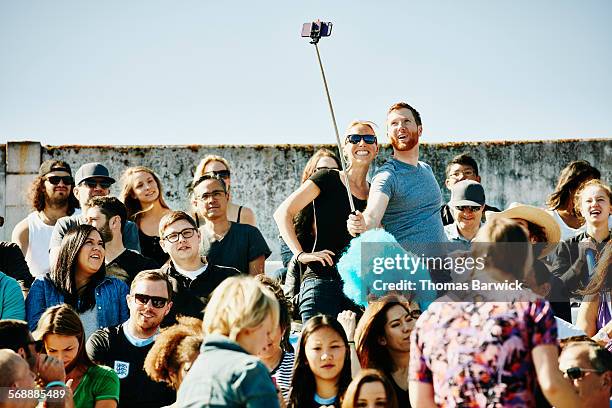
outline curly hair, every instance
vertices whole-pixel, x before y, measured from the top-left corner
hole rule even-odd
[[[153,346],[146,356],[144,363],[144,370],[151,379],[157,382],[163,382],[168,384],[175,390],[179,388],[178,379],[178,374],[183,364],[193,362],[198,355],[200,347],[203,341],[202,320],[193,317],[179,316],[177,319],[179,323],[162,330],[157,337]]]
[[[32,208],[38,211],[43,211],[46,204],[46,195],[44,183],[45,181],[45,176],[37,176],[31,184],[30,184],[28,192],[28,200]],[[80,208],[80,205],[73,193],[74,186],[70,186],[70,191],[68,197],[68,208],[67,215],[72,215],[76,208]]]

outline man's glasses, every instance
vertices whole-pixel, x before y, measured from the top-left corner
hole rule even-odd
[[[463,175],[464,178],[472,177],[476,175],[475,171],[471,169],[467,169],[469,170],[462,170],[464,171],[458,170],[450,174],[449,176],[453,178],[458,178]]]
[[[150,300],[152,305],[156,309],[162,308],[168,303],[168,299],[166,298],[136,293],[133,295],[136,301],[140,305],[147,305]]]
[[[188,239],[193,237],[197,230],[198,229],[191,227],[193,228],[186,228],[179,232],[171,233],[164,237],[163,239],[166,240],[171,243],[175,243],[178,242],[181,236],[185,239]]]
[[[46,177],[46,180],[50,182],[53,185],[58,185],[61,181],[66,185],[72,185],[74,184],[74,180],[72,176],[48,176],[50,177]]]
[[[97,187],[98,186],[101,188],[105,189],[109,189],[113,182],[107,181],[106,181],[84,180],[81,184],[82,185],[86,185],[87,187],[92,189]]]
[[[219,178],[226,179],[230,178],[230,171],[228,170],[220,170],[218,171],[210,171],[203,174],[203,176],[207,176],[210,178],[215,178],[213,177]]]
[[[481,210],[483,208],[480,206],[456,206],[455,208],[459,211],[464,211],[469,210],[472,212],[477,212]]]
[[[223,197],[226,193],[222,190],[217,190],[207,193],[203,193],[199,198],[198,196],[198,200],[205,201],[211,198],[215,199],[219,199]]]
[[[576,380],[583,378],[586,374],[588,372],[592,372],[601,373],[601,371],[599,370],[593,369],[589,369],[578,367],[571,367],[564,371],[564,373],[569,379]]]
[[[362,140],[367,144],[372,144],[376,143],[377,139],[375,135],[367,135],[351,134],[346,137],[346,141],[351,143],[352,144],[358,144]]]

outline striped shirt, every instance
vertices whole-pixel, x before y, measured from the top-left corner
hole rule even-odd
[[[271,376],[275,378],[276,384],[279,389],[280,389],[285,400],[287,403],[289,400],[289,394],[291,386],[291,382],[293,373],[293,369],[295,354],[291,352],[283,352],[283,354],[279,365],[271,372]]]

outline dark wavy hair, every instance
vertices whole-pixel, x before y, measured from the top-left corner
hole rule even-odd
[[[66,234],[62,240],[57,261],[54,268],[50,271],[50,277],[55,286],[64,296],[64,302],[73,307],[77,312],[81,313],[91,309],[95,306],[95,288],[104,278],[106,274],[105,265],[103,261],[99,270],[94,274],[81,293],[78,292],[75,279],[76,270],[77,270],[78,256],[90,233],[94,231],[99,233],[95,227],[87,224],[83,224],[70,229]]]
[[[601,179],[601,172],[587,161],[583,160],[571,162],[561,171],[558,182],[553,193],[548,198],[546,203],[549,209],[553,210],[570,205],[572,198],[572,192],[574,192],[579,188],[581,184],[590,179]]]
[[[294,407],[311,406],[316,390],[316,380],[308,364],[306,356],[305,347],[307,340],[313,333],[322,328],[328,327],[335,331],[341,338],[346,348],[345,357],[342,370],[338,382],[338,400],[343,395],[351,381],[351,369],[350,350],[347,337],[343,328],[339,322],[333,317],[329,315],[317,315],[308,320],[303,328],[297,350],[297,355],[295,360],[291,385],[290,398],[289,406]]]
[[[389,352],[388,348],[379,344],[378,339],[384,336],[384,328],[387,322],[386,314],[388,310],[397,305],[401,306],[408,312],[410,312],[409,304],[406,300],[395,295],[386,295],[369,304],[360,320],[355,334],[356,350],[362,367],[377,369],[388,374],[392,373],[395,369],[395,364]]]
[[[387,400],[386,407],[389,408],[398,408],[398,403],[395,391],[390,381],[383,373],[378,370],[372,369],[362,369],[349,385],[343,398],[341,408],[350,408],[357,407],[360,392],[363,385],[367,383],[381,382],[384,388]]]
[[[33,208],[37,211],[41,211],[44,210],[46,202],[46,196],[44,184],[46,176],[37,176],[35,180],[31,183],[28,192],[28,200]],[[71,215],[74,213],[75,209],[81,207],[77,199],[73,193],[74,186],[70,186],[70,191],[68,197],[68,208],[67,215]]]
[[[45,337],[49,334],[53,334],[76,337],[79,344],[79,348],[75,359],[67,366],[66,373],[72,368],[79,366],[89,367],[95,365],[88,356],[85,347],[86,340],[83,326],[78,314],[68,304],[62,304],[48,308],[41,317],[38,323],[37,328],[33,334],[36,339],[44,341]]]

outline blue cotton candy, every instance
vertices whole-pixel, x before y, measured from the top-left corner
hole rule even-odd
[[[369,296],[380,297],[385,293],[373,289],[375,280],[381,280],[387,282],[395,282],[403,280],[409,280],[417,283],[417,291],[402,292],[404,295],[419,302],[422,311],[429,305],[435,299],[436,291],[421,291],[418,280],[430,280],[430,274],[426,268],[420,267],[410,273],[405,270],[389,269],[379,274],[374,273],[373,263],[375,258],[394,258],[398,255],[411,254],[405,251],[392,235],[383,229],[372,229],[353,239],[337,265],[340,275],[344,282],[344,293],[352,300],[365,307]]]

